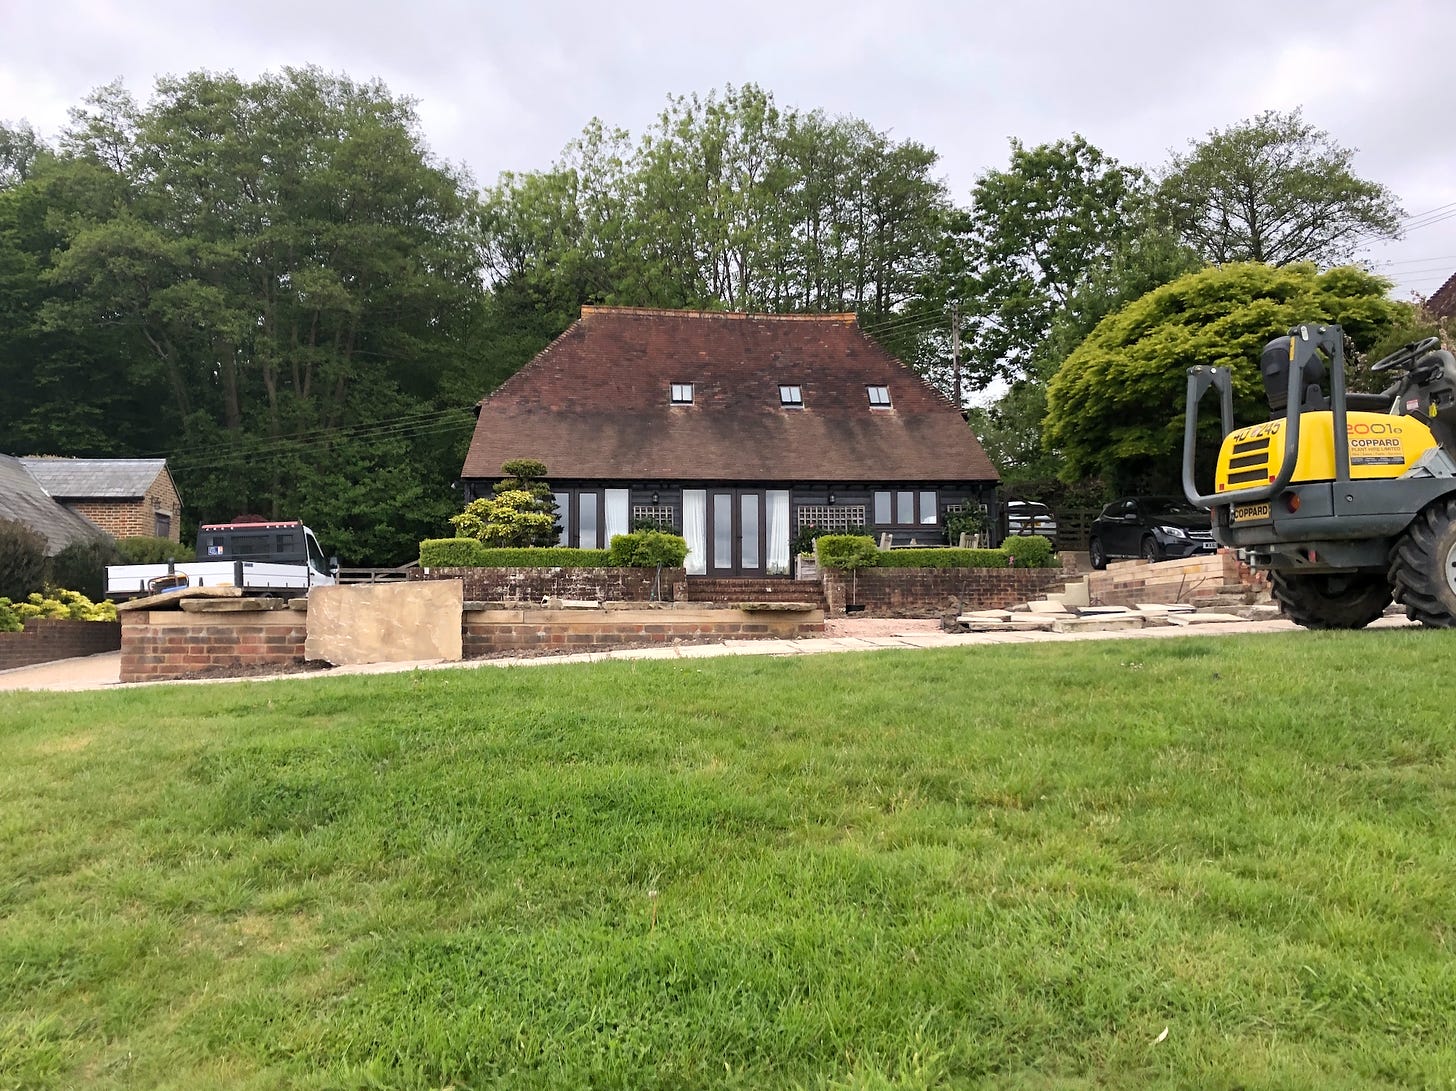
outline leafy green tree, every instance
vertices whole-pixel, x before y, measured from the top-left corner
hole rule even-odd
[[[1036,368],[1037,352],[1050,333],[1057,314],[1067,309],[1077,291],[1099,269],[1110,267],[1120,245],[1139,224],[1148,186],[1141,170],[1123,166],[1078,135],[1070,139],[1028,148],[1013,138],[1009,167],[984,173],[976,183],[961,242],[966,278],[958,288],[969,327],[965,367],[972,381],[1042,379]]]
[[[1350,266],[1319,273],[1311,263],[1280,267],[1243,263],[1191,273],[1153,291],[1103,320],[1053,377],[1048,388],[1046,442],[1061,452],[1064,480],[1100,475],[1114,490],[1176,489],[1180,475],[1187,368],[1198,364],[1232,368],[1238,421],[1246,423],[1268,418],[1257,360],[1264,343],[1302,321],[1338,321],[1358,346],[1372,344],[1403,317],[1403,305],[1386,298],[1390,282]],[[1216,438],[1217,414],[1206,415],[1210,439]]]
[[[536,459],[511,459],[502,465],[503,479],[493,485],[494,499],[482,498],[471,502],[462,513],[451,518],[459,537],[475,538],[489,546],[510,547],[542,547],[555,545],[559,536],[553,492],[545,479],[547,466]]]
[[[1353,151],[1336,143],[1329,134],[1307,122],[1298,109],[1286,114],[1271,110],[1223,130],[1213,130],[1183,155],[1174,156],[1157,192],[1164,215],[1190,246],[1214,264],[1253,261],[1276,265],[1307,261],[1328,267],[1349,260],[1364,241],[1398,236],[1400,210],[1391,191],[1380,184],[1360,178],[1352,171]]]

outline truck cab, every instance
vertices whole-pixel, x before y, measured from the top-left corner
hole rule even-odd
[[[202,561],[265,561],[281,564],[306,565],[311,571],[311,583],[334,583],[338,568],[337,559],[327,560],[313,532],[299,520],[286,521],[204,524],[199,527],[197,538],[197,560]]]

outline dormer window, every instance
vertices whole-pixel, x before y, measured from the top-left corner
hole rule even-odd
[[[674,405],[689,405],[694,403],[694,383],[670,383],[670,402]]]
[[[804,407],[801,385],[781,385],[779,387],[780,402],[783,407]]]
[[[891,408],[891,400],[888,387],[883,385],[869,385],[867,389],[869,402],[872,407],[879,408]]]

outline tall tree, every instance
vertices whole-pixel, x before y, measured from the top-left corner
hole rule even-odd
[[[104,88],[75,117],[63,145],[72,160],[115,184],[118,200],[76,211],[48,276],[56,292],[48,311],[52,326],[77,331],[102,320],[128,330],[144,346],[170,394],[168,415],[177,427],[174,462],[184,495],[201,516],[257,510],[308,516],[344,556],[363,560],[406,556],[423,532],[432,532],[451,506],[447,488],[469,421],[460,413],[450,443],[442,443],[436,396],[441,372],[459,348],[458,316],[469,311],[478,283],[464,179],[434,161],[424,146],[412,107],[377,83],[362,84],[311,69],[291,69],[250,82],[202,73],[158,82],[154,101],[140,109],[119,86]],[[302,508],[308,503],[331,508],[326,519]],[[348,511],[326,502],[347,490]]]
[[[1398,236],[1400,211],[1391,190],[1352,172],[1353,150],[1340,145],[1326,132],[1305,121],[1299,109],[1286,113],[1268,111],[1226,129],[1211,131],[1202,141],[1192,142],[1188,153],[1173,157],[1157,191],[1165,216],[1187,243],[1212,263],[1254,261],[1277,265],[1310,260],[1326,268],[1349,260],[1360,245],[1372,239]]]
[[[1121,242],[1134,227],[1148,184],[1141,170],[1123,166],[1078,135],[1068,139],[1029,148],[1013,138],[1009,167],[984,173],[975,185],[963,242],[970,279],[962,288],[970,333],[968,370],[977,381],[1035,379],[1036,352],[1051,330],[1055,317],[1069,306],[1077,290],[1097,268],[1109,265]]]

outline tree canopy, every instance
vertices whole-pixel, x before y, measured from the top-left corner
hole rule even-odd
[[[1357,177],[1352,170],[1353,150],[1337,144],[1328,133],[1307,122],[1298,109],[1288,113],[1269,111],[1225,129],[1212,131],[1185,154],[1174,156],[1158,190],[1165,215],[1187,244],[1214,264],[1253,261],[1277,265],[1310,260],[1328,268],[1349,260],[1363,241],[1397,236],[1400,211],[1392,193],[1380,184]]]
[[[1321,273],[1310,263],[1279,267],[1242,263],[1191,273],[1149,293],[1102,321],[1049,382],[1045,441],[1061,451],[1064,479],[1098,475],[1119,490],[1172,489],[1180,478],[1187,368],[1198,365],[1231,367],[1238,421],[1248,424],[1268,417],[1257,360],[1264,343],[1302,322],[1339,322],[1357,346],[1369,346],[1405,317],[1410,306],[1387,299],[1390,282],[1350,266]],[[1217,428],[1216,414],[1210,414],[1209,427]]]

